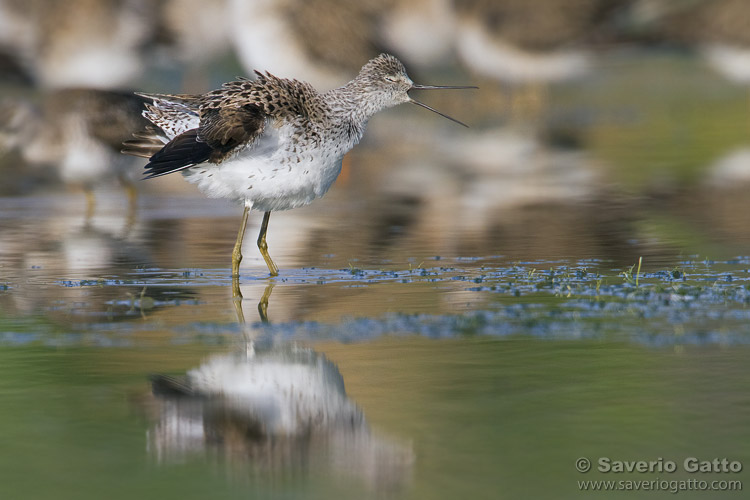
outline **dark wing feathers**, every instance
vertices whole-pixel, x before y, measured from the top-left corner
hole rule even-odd
[[[201,111],[201,123],[197,136],[198,140],[203,141],[217,151],[217,160],[221,160],[221,156],[229,152],[241,144],[250,143],[263,133],[266,116],[258,105],[251,104],[238,107],[224,107],[205,109]]]
[[[201,123],[199,128],[189,130],[179,135],[160,148],[153,133],[146,133],[127,143],[123,151],[133,155],[151,157],[145,168],[147,179],[172,173],[208,161],[219,163],[237,147],[255,140],[264,130],[265,116],[258,106],[249,104],[238,108],[214,108],[205,110],[201,115]],[[154,147],[159,147],[158,151],[153,151]]]
[[[149,163],[145,166],[146,179],[157,177],[181,170],[206,161],[210,158],[213,150],[209,145],[197,139],[198,129],[192,129],[181,134],[168,143],[160,150],[151,157]]]
[[[309,84],[278,78],[268,73],[262,74],[257,72],[257,80],[240,79],[224,84],[221,89],[199,96],[145,94],[141,96],[154,100],[154,104],[147,105],[148,111],[145,116],[156,124],[157,128],[135,135],[135,139],[126,142],[123,152],[139,156],[151,157],[146,169],[146,178],[151,178],[182,170],[203,162],[220,163],[242,146],[252,144],[263,132],[268,120],[288,119],[292,116],[310,117],[313,100],[317,94]],[[155,116],[161,113],[168,113],[170,105],[178,113],[183,106],[194,116],[198,111],[200,116],[200,127],[183,132],[165,145],[158,139],[166,135],[160,130],[170,121],[167,116]],[[165,119],[165,124],[156,123],[158,118]]]

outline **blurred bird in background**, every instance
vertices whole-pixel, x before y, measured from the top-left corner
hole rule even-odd
[[[743,0],[686,1],[672,0],[642,0],[634,5],[634,16],[652,40],[688,48],[695,51],[705,58],[712,67],[726,78],[736,83],[746,85],[750,84],[750,32],[748,28],[750,21],[750,3]]]
[[[121,143],[129,138],[133,130],[146,125],[147,121],[141,115],[143,108],[143,99],[134,94],[92,89],[62,89],[44,93],[38,101],[21,98],[7,98],[0,102],[0,151],[17,151],[28,166],[51,167],[62,183],[83,188],[87,198],[87,215],[92,216],[95,207],[94,188],[115,179],[119,180],[126,189],[131,211],[135,210],[136,192],[133,180],[137,172],[131,159],[122,157],[119,153]]]
[[[153,0],[74,0],[67,2],[53,2],[42,0],[1,0],[0,5],[0,47],[4,53],[14,54],[39,86],[56,88],[75,87],[118,88],[136,80],[145,69],[143,62],[155,28],[153,10],[157,3]]]

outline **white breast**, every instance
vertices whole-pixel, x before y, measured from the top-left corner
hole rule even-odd
[[[257,142],[232,158],[218,164],[205,163],[188,169],[184,173],[186,180],[196,184],[207,196],[229,198],[245,203],[255,210],[264,211],[286,210],[306,205],[325,194],[339,175],[343,156],[354,145],[337,141],[323,141],[318,145],[295,143],[291,138],[296,129],[289,124],[278,128],[269,126]]]

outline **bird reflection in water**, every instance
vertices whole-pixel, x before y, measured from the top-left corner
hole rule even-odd
[[[336,365],[312,349],[291,344],[266,346],[264,342],[249,339],[241,351],[212,357],[180,378],[160,374],[151,378],[158,420],[148,432],[149,451],[161,462],[179,461],[192,457],[205,456],[233,466],[231,470],[242,474],[282,477],[304,474],[314,478],[322,474],[336,478],[357,478],[370,489],[391,491],[401,489],[409,480],[414,457],[410,446],[371,431],[362,410],[346,395],[343,378]],[[260,319],[267,321],[265,313],[272,288],[269,284],[259,305]],[[237,309],[241,314],[241,295],[235,297]]]
[[[238,276],[232,276],[232,298],[233,304],[237,317],[239,325],[244,329],[245,327],[245,319],[242,307],[243,296],[240,288]],[[269,281],[265,288],[257,307],[259,316],[262,323],[269,323],[267,312],[270,298],[275,283],[273,281]]]

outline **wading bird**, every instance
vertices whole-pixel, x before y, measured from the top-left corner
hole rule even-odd
[[[230,198],[244,204],[243,217],[232,255],[232,277],[237,278],[242,257],[241,248],[250,209],[262,211],[264,215],[257,244],[272,276],[278,275],[278,269],[268,253],[266,235],[271,212],[304,206],[325,194],[339,175],[343,156],[361,140],[369,118],[379,111],[406,102],[417,104],[462,125],[466,125],[410,97],[408,91],[422,89],[457,89],[476,88],[465,86],[429,86],[413,84],[400,60],[391,55],[382,54],[364,65],[357,76],[344,86],[320,94],[309,84],[257,72],[257,80],[241,79],[224,84],[220,89],[199,95],[140,94],[151,101],[143,115],[154,125],[125,143],[124,153],[149,158],[146,168],[146,179],[181,171],[187,181],[195,184],[206,196]]]

